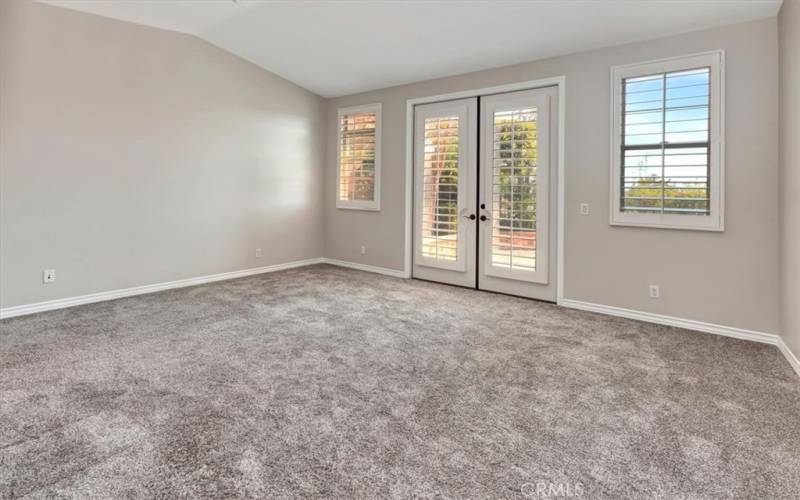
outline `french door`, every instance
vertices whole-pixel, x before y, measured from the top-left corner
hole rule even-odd
[[[555,151],[556,131],[555,116],[551,112],[557,98],[556,88],[552,87],[415,106],[414,169],[414,277],[458,285],[546,300],[555,300],[556,292],[553,259],[555,255],[556,176],[551,174]]]
[[[414,170],[414,221],[415,249],[413,275],[419,278],[471,287],[476,287],[477,187],[477,98],[422,105],[415,107]]]

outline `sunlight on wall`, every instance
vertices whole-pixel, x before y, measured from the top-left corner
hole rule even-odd
[[[290,115],[278,115],[272,114],[262,120],[257,127],[257,133],[262,138],[256,158],[257,178],[259,197],[256,205],[259,209],[272,210],[303,210],[311,200],[311,187],[314,183],[312,178],[316,173],[317,166],[313,154],[316,148],[313,139],[313,131],[311,122],[308,118]]]

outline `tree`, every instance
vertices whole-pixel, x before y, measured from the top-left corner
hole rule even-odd
[[[709,207],[708,196],[708,191],[706,187],[695,187],[704,181],[691,181],[688,186],[686,182],[677,182],[668,178],[663,178],[653,175],[653,176],[639,179],[629,187],[625,188],[624,194],[626,200],[625,208],[634,212],[637,208],[655,208],[660,209],[662,205],[662,196],[664,204],[663,209],[667,211],[674,210],[683,212],[692,210],[705,214]]]
[[[537,124],[534,120],[513,122],[510,118],[495,118],[494,141],[498,148],[493,165],[497,192],[495,200],[499,204],[497,215],[504,229],[519,229],[536,231],[536,198]]]

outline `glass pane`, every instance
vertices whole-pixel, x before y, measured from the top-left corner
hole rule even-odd
[[[458,241],[458,183],[459,125],[458,117],[425,118],[424,133],[424,143],[422,217],[422,253],[424,257],[454,262],[458,257],[457,249]]]
[[[341,137],[339,147],[339,171],[340,175],[339,194],[339,200],[364,201],[372,201],[374,197],[375,147],[376,113],[358,113],[356,114],[342,116],[340,123]]]
[[[708,165],[709,151],[708,147],[660,150],[627,150],[623,159],[623,209],[629,212],[638,213],[659,212],[677,214],[695,214],[704,215],[709,213],[709,184]]]
[[[522,108],[510,111],[494,112],[494,142],[492,200],[491,212],[492,216],[492,265],[517,270],[536,271],[536,228],[537,120],[537,112],[535,108]]]
[[[622,141],[623,151],[621,205],[623,211],[634,213],[649,213],[706,215],[710,213],[709,143],[710,75],[709,67],[689,70],[623,79],[623,122]]]

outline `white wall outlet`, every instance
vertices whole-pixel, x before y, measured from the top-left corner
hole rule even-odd
[[[366,253],[366,246],[361,245],[360,251],[361,255],[365,255]]]
[[[649,285],[649,297],[653,299],[658,299],[660,296],[660,292],[659,285]]]
[[[55,271],[54,269],[45,269],[47,270],[43,270],[43,283],[47,284],[55,282],[56,278]]]
[[[257,258],[261,258],[262,256],[262,249],[260,248],[256,248],[255,251],[255,257]]]
[[[580,214],[583,215],[589,215],[590,213],[590,208],[588,203],[581,203],[580,206]]]

